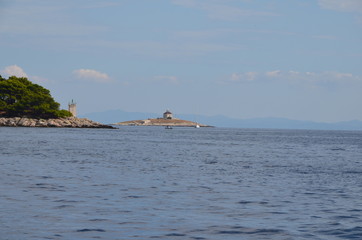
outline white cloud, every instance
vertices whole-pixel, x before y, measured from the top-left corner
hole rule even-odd
[[[1,72],[3,74],[9,76],[24,77],[28,78],[28,76],[22,68],[16,65],[10,65],[12,66],[8,66],[4,68]]]
[[[335,72],[331,71],[332,72],[324,72],[318,75],[319,74],[315,75],[323,79],[321,80],[328,81],[338,82],[355,81],[362,81],[362,77],[361,76],[357,76],[350,73]]]
[[[245,76],[248,81],[252,81],[255,80],[258,74],[259,73],[253,72],[247,72],[245,75]]]
[[[105,73],[100,72],[95,70],[89,69],[77,69],[79,70],[74,70],[73,73],[77,78],[82,79],[89,80],[91,81],[104,83],[105,82],[110,82],[111,80],[111,78]]]
[[[242,79],[242,75],[241,74],[233,73],[230,78],[231,81],[236,82],[241,80]]]
[[[265,75],[269,77],[276,77],[280,76],[282,72],[280,70],[276,70],[274,71],[266,72],[266,74]]]
[[[255,80],[257,78],[258,74],[257,72],[248,72],[244,73],[233,73],[230,77],[230,81],[233,82],[251,82]]]
[[[323,8],[331,10],[340,11],[357,12],[361,12],[362,14],[362,0],[318,0],[319,5]]]
[[[289,74],[293,76],[293,75],[296,76],[300,74],[300,72],[294,71],[289,71]]]
[[[179,81],[177,77],[175,76],[155,76],[153,79],[156,81],[167,83],[175,84],[179,84]]]
[[[3,70],[0,70],[0,73],[7,76],[7,77],[14,76],[19,77],[23,77],[27,78],[32,81],[36,83],[42,83],[49,82],[49,80],[45,78],[38,76],[30,76],[20,67],[16,65],[6,66]]]

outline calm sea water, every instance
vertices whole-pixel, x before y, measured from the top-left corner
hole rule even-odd
[[[169,130],[159,127],[126,127],[116,130],[94,129],[9,128],[2,127],[0,131],[0,240],[85,239],[235,239],[362,239],[362,132],[330,131],[255,130],[210,128],[205,129],[177,128]]]

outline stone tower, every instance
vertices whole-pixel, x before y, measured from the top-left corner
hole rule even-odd
[[[173,117],[172,113],[168,110],[167,109],[165,113],[163,113],[163,118],[166,119],[173,119]]]
[[[76,103],[72,100],[68,105],[68,110],[71,114],[72,112],[73,117],[76,117],[77,116],[76,109]]]

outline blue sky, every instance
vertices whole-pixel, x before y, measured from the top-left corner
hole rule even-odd
[[[25,76],[51,90],[53,96],[65,109],[72,98],[77,102],[79,114],[116,109],[139,112],[162,112],[167,108],[176,113],[185,113],[209,115],[223,115],[238,118],[273,117],[329,122],[362,119],[362,0],[127,0],[110,1],[98,0],[67,0],[57,1],[35,0],[0,0],[0,74],[6,78],[10,75]]]

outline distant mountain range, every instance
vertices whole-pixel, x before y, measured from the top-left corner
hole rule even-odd
[[[200,123],[217,127],[240,128],[260,128],[283,129],[300,129],[323,130],[362,130],[362,121],[357,120],[333,123],[329,123],[306,121],[292,120],[284,118],[263,118],[241,119],[230,118],[222,115],[212,116],[208,116],[188,114],[177,114],[175,117],[186,120],[195,121]],[[144,119],[161,117],[162,114],[152,113],[128,112],[120,110],[110,110],[108,111],[91,113],[78,116],[81,117],[88,118],[92,120],[107,124],[111,124],[119,122],[134,120],[142,120]]]

